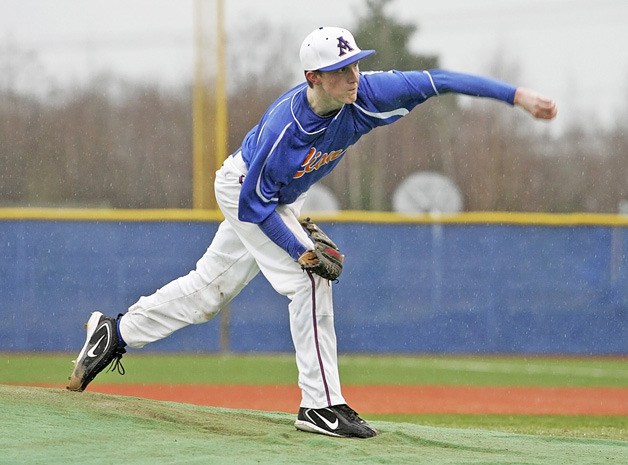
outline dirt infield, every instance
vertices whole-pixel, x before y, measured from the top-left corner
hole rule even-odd
[[[342,391],[350,404],[361,413],[388,414],[472,414],[551,415],[628,415],[628,389],[624,388],[478,387],[443,386],[345,386]],[[281,385],[274,386],[232,385],[93,384],[89,386],[89,391],[161,400],[181,402],[198,405],[283,412],[294,412],[300,401],[300,392],[296,386]]]

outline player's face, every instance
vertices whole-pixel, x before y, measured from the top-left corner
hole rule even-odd
[[[342,104],[351,104],[355,102],[357,98],[357,94],[359,79],[359,68],[358,61],[338,70],[326,72],[322,72],[320,75],[322,87],[330,99],[334,100],[342,106]]]

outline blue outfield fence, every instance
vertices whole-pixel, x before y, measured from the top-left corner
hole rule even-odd
[[[628,221],[606,224],[566,224],[561,220],[544,224],[523,221],[505,222],[485,214],[448,222],[380,220],[359,223],[345,217],[332,221],[318,221],[346,253],[346,267],[334,291],[339,352],[392,353],[440,353],[628,355]],[[217,230],[218,220],[200,218],[164,220],[130,220],[113,217],[104,219],[74,219],[0,218],[0,351],[76,351],[84,341],[83,325],[92,309],[114,315],[125,311],[134,301],[193,269]],[[291,352],[293,348],[289,328],[287,299],[276,294],[260,274],[230,305],[228,321],[219,317],[205,324],[186,328],[142,350],[200,352],[215,352],[225,348],[235,352]]]

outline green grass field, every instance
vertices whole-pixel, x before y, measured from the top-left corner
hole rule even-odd
[[[367,418],[383,433],[372,440],[341,440],[297,432],[293,427],[294,415],[251,411],[238,411],[91,393],[71,393],[61,389],[70,371],[73,354],[0,354],[0,408],[6,421],[0,422],[0,463],[181,463],[299,463],[554,464],[628,464],[628,417],[619,416],[403,415],[371,415]],[[423,385],[628,387],[628,366],[626,359],[584,358],[519,358],[515,357],[341,356],[341,376],[345,385],[391,384]],[[131,353],[123,359],[127,374],[102,373],[95,382],[126,383],[291,384],[297,381],[292,355],[237,356],[233,355],[155,355]],[[29,385],[51,385],[59,388],[22,387]]]
[[[387,356],[341,355],[338,360],[343,384],[362,385],[374,384],[441,385],[548,386],[613,387],[628,387],[628,358],[584,358],[440,356]],[[296,382],[297,373],[293,354],[266,355],[172,355],[131,352],[122,359],[128,372],[123,378],[114,373],[101,373],[96,380],[111,383],[172,383],[243,384],[292,384]],[[77,354],[18,354],[0,353],[0,383],[64,383],[72,367],[71,361]]]

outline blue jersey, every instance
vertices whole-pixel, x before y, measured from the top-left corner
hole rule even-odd
[[[376,127],[390,124],[407,114],[416,106],[431,97],[450,92],[493,98],[513,104],[515,90],[513,86],[488,78],[439,70],[401,72],[397,71],[361,73],[356,102],[344,105],[335,115],[325,117],[317,115],[310,107],[306,95],[307,83],[298,85],[284,94],[272,104],[255,127],[251,129],[244,139],[241,150],[248,172],[243,182],[239,204],[239,220],[260,224],[266,234],[294,257],[303,251],[292,234],[288,233],[275,211],[276,205],[292,203],[315,183],[331,172],[344,156],[348,147]]]

